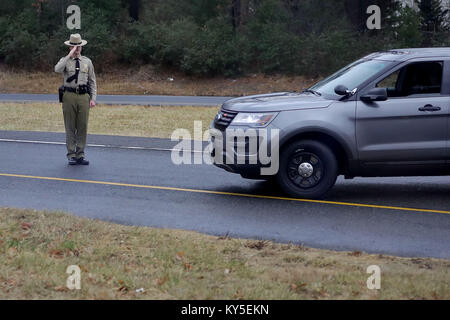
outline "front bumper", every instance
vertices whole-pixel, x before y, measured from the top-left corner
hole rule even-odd
[[[261,178],[261,169],[271,166],[266,159],[262,159],[260,151],[264,151],[269,158],[271,155],[269,146],[267,150],[260,150],[261,144],[271,145],[271,134],[264,135],[254,134],[255,128],[236,126],[231,125],[224,130],[217,129],[213,121],[210,125],[212,150],[211,153],[212,163],[216,166],[229,172],[236,173],[241,175],[246,178],[256,179]],[[269,125],[268,127],[255,129],[258,130],[266,130],[267,133],[275,127]],[[244,135],[238,134],[236,138],[236,131]]]

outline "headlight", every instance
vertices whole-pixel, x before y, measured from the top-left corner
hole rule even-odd
[[[255,127],[262,127],[266,125],[275,118],[278,113],[238,113],[231,123],[233,125],[247,125]]]

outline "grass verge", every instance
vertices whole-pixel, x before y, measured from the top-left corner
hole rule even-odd
[[[87,131],[91,134],[118,135],[129,136],[150,137],[169,138],[174,130],[178,128],[184,128],[193,133],[194,121],[202,121],[204,131],[208,128],[219,108],[211,107],[198,107],[192,106],[175,107],[117,106],[105,106],[99,105],[90,110],[89,127]],[[61,104],[53,103],[28,103],[24,104],[12,103],[0,103],[0,112],[2,116],[0,122],[0,130],[35,131],[65,132]]]
[[[0,208],[0,255],[0,299],[339,299],[450,299],[450,261],[446,260],[414,258],[403,258],[381,255],[370,255],[359,252],[337,252],[307,248],[302,246],[261,241],[209,236],[187,231],[169,230],[119,225],[76,217],[59,212],[53,212]],[[66,268],[71,265],[77,265],[81,270],[81,290],[69,290],[66,286]],[[378,265],[381,269],[381,290],[367,290],[366,282],[369,275],[366,271],[369,265]]]
[[[318,79],[311,79],[300,76],[268,75],[256,74],[234,78],[217,77],[213,78],[203,78],[191,77],[178,73],[173,73],[166,71],[157,71],[150,65],[145,65],[140,67],[112,70],[110,72],[97,74],[98,94],[125,94],[148,95],[176,95],[221,96],[237,96],[280,91],[298,91],[315,83]],[[55,73],[51,69],[47,72],[29,72],[12,70],[0,64],[0,93],[57,93],[57,89],[61,84],[63,75]]]

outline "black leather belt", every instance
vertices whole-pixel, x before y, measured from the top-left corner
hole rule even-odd
[[[79,94],[84,94],[88,93],[88,89],[87,85],[83,85],[75,88],[65,86],[65,91],[71,92]]]

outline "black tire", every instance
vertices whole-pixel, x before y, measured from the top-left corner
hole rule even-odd
[[[327,192],[333,187],[336,181],[338,173],[338,164],[335,156],[329,147],[320,142],[312,140],[302,140],[292,143],[282,150],[280,157],[280,167],[277,176],[278,183],[285,192],[294,197],[316,199],[324,197]]]

